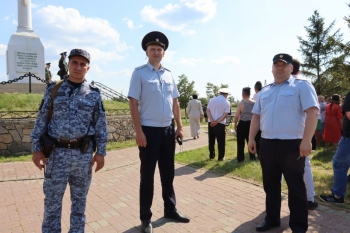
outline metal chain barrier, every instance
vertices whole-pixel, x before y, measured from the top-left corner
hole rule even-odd
[[[19,82],[17,81],[22,80],[27,77],[31,77],[35,78],[43,83],[48,84],[49,84],[49,82],[41,78],[36,76],[36,75],[29,72],[30,73],[24,74],[25,75],[19,77],[12,80],[5,81],[1,81],[0,84],[4,85],[9,84],[16,82]]]

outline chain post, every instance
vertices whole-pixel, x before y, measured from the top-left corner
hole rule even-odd
[[[31,93],[31,78],[32,74],[30,72],[28,73],[29,79],[29,93]]]

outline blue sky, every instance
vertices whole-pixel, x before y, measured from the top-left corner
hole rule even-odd
[[[100,0],[96,1],[78,0],[32,0],[32,23],[34,31],[40,38],[45,48],[45,62],[51,62],[51,70],[54,75],[54,80],[59,78],[56,74],[58,70],[59,53],[76,48],[87,49],[91,55],[91,68],[87,77],[88,81],[98,81],[126,95],[133,69],[147,62],[145,54],[141,47],[141,41],[144,35],[153,30],[159,30],[166,34],[170,43],[162,64],[171,71],[176,81],[180,75],[185,74],[191,81],[195,81],[195,88],[201,97],[205,97],[205,88],[207,81],[217,85],[228,84],[233,96],[241,99],[241,89],[246,86],[253,87],[256,81],[271,83],[274,79],[271,73],[272,57],[278,53],[288,53],[301,60],[297,36],[305,36],[304,26],[309,25],[308,19],[317,9],[328,25],[331,21],[336,20],[336,28],[341,28],[344,38],[350,41],[349,30],[342,17],[350,15],[346,0],[296,0],[292,1],[278,0],[158,0],[139,1],[123,0]],[[6,49],[10,36],[17,30],[17,0],[7,0],[0,9],[0,81],[6,81]]]

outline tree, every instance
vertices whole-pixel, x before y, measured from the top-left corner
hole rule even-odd
[[[206,91],[207,97],[208,100],[214,97],[219,95],[219,94],[218,90],[222,88],[228,88],[228,84],[221,84],[221,86],[220,87],[208,82],[206,87]]]
[[[186,112],[186,108],[191,96],[196,92],[194,89],[194,81],[190,82],[189,81],[187,77],[183,74],[180,76],[179,77],[179,82],[177,83],[177,87],[180,95],[178,99],[180,106],[180,108],[185,109],[185,114]]]
[[[317,93],[318,94],[324,93],[323,87],[333,78],[331,74],[339,68],[339,66],[343,64],[340,58],[342,50],[342,35],[339,29],[333,33],[331,32],[336,21],[334,21],[326,28],[324,20],[316,10],[312,16],[307,20],[311,23],[308,27],[304,26],[307,33],[307,40],[305,40],[299,36],[297,37],[300,44],[300,48],[299,50],[302,54],[304,61],[302,64],[302,68],[301,72],[305,77],[310,77]]]

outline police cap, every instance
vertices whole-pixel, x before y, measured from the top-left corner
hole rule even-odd
[[[51,63],[47,63],[45,64],[50,66]]]
[[[144,37],[141,44],[144,51],[146,51],[148,45],[158,45],[162,47],[163,47],[164,51],[167,50],[169,43],[168,39],[162,32],[156,31],[152,31],[144,36]]]
[[[90,62],[90,55],[86,50],[78,49],[72,49],[68,57],[69,59],[73,56],[81,56],[87,59],[89,64]]]
[[[67,53],[68,52],[63,52],[59,54],[62,55],[60,56],[65,55],[66,57]]]
[[[291,64],[293,61],[293,57],[291,55],[287,54],[280,53],[280,54],[275,55],[273,59],[273,64],[274,64],[278,61],[282,61],[288,64]]]

